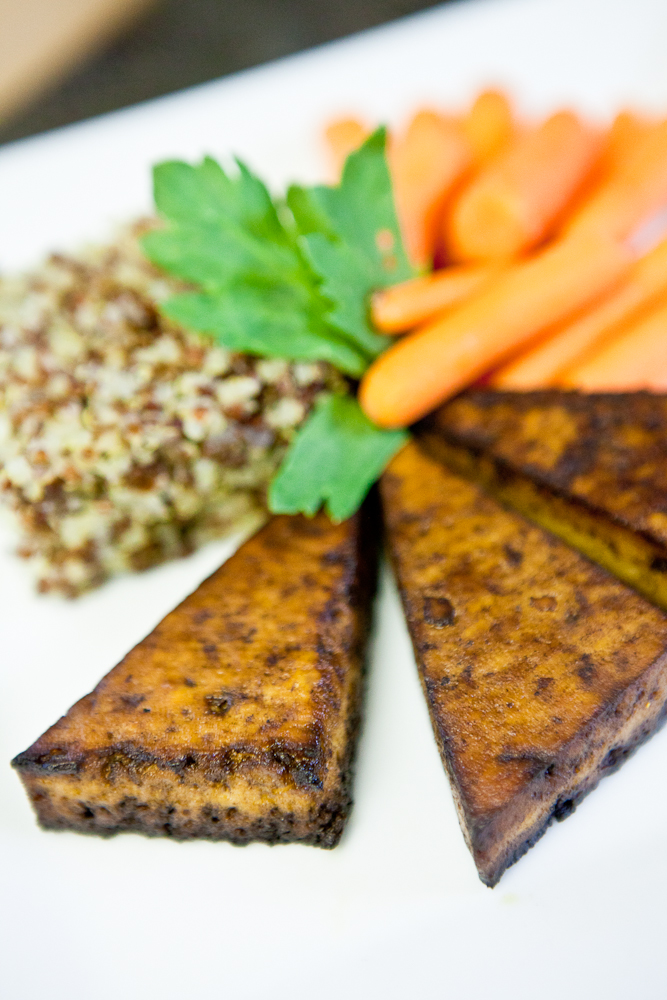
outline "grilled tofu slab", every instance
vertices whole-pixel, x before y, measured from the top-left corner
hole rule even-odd
[[[664,720],[667,701],[667,615],[553,536],[510,511],[424,453],[413,442],[394,458],[380,484],[389,545],[438,746],[453,790],[463,832],[483,882],[490,886],[543,834],[553,819],[563,820],[602,777],[616,769]]]
[[[351,769],[360,713],[363,661],[375,581],[377,520],[367,506],[360,514],[337,526],[324,517],[275,517],[150,633],[94,689],[14,761],[43,827],[107,835],[126,830],[181,839],[201,837],[244,844],[253,840],[275,843],[297,841],[329,848],[337,844],[350,808]]]
[[[503,502],[555,534],[663,608],[667,610],[667,397],[645,393],[585,395],[573,392],[548,391],[525,393],[470,391],[447,404],[421,424],[422,440],[432,453],[463,474],[479,482]]]

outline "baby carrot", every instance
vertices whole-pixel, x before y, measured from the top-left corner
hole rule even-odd
[[[351,117],[334,120],[325,128],[324,135],[333,169],[335,178],[339,178],[348,155],[357,149],[369,135],[369,130],[367,126],[357,119]]]
[[[637,323],[631,325],[600,350],[569,370],[562,381],[565,386],[589,392],[615,392],[644,390],[667,392],[667,305],[663,303]]]
[[[371,317],[374,324],[380,331],[387,333],[400,333],[411,329],[426,320],[448,308],[455,306],[475,292],[499,273],[499,269],[492,265],[460,265],[445,268],[398,284],[377,292],[371,301]]]
[[[623,156],[622,147],[617,158],[617,165],[592,193],[590,197],[568,221],[566,228],[567,232],[595,231],[606,234],[612,239],[625,239],[653,214],[667,203],[667,120],[638,132],[634,140],[627,144],[628,154]]]
[[[497,90],[488,90],[479,94],[462,123],[464,132],[472,150],[475,163],[484,164],[497,155],[510,140],[513,132],[513,118],[511,105],[506,95]]]
[[[416,267],[427,267],[431,265],[439,226],[447,197],[471,164],[471,151],[459,122],[429,110],[422,110],[415,115],[404,133],[398,135],[389,148],[389,160],[398,215],[406,248]]]
[[[553,334],[494,373],[490,379],[490,384],[497,388],[512,390],[526,390],[558,385],[562,374],[592,350],[602,345],[620,329],[636,319],[662,296],[667,295],[667,239],[633,264],[624,282],[607,297],[573,322],[556,330]]]
[[[563,225],[569,225],[569,220],[579,214],[581,210],[619,168],[635,150],[638,142],[642,141],[648,130],[656,123],[640,117],[632,111],[624,110],[617,115],[602,138],[600,154],[582,186],[579,189],[567,209],[567,218],[563,218]]]
[[[435,319],[400,340],[377,359],[366,373],[360,387],[360,402],[368,417],[382,427],[403,427],[420,418],[500,362],[546,328],[580,309],[621,279],[630,264],[630,251],[618,243],[592,236],[560,241],[526,261],[513,266],[455,310]]]
[[[561,111],[521,137],[482,172],[461,195],[446,225],[446,241],[454,260],[482,260],[510,258],[537,244],[546,237],[593,167],[600,150],[600,136],[582,122],[570,111]]]
[[[651,128],[655,128],[656,123],[640,117],[633,111],[627,109],[618,113],[611,126],[606,138],[601,158],[601,166],[610,172],[617,169],[623,163],[634,153],[638,142],[642,141]]]

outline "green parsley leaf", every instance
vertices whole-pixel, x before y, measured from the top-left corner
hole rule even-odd
[[[341,521],[352,515],[359,507],[371,486],[379,476],[390,459],[409,439],[405,431],[389,431],[378,428],[365,416],[356,399],[350,396],[329,394],[320,397],[308,419],[295,435],[282,464],[270,487],[269,506],[273,513],[304,513],[312,517],[324,503],[332,520]]]
[[[298,227],[298,232],[303,235],[314,233],[320,233],[331,239],[337,239],[338,235],[333,227],[331,222],[325,213],[319,206],[313,194],[313,190],[296,185],[291,185],[287,191],[286,202]]]
[[[196,284],[209,291],[230,294],[233,286],[242,283],[276,283],[301,284],[313,294],[311,277],[305,270],[301,254],[296,250],[255,236],[230,219],[224,224],[200,224],[196,226],[180,226],[167,231],[156,230],[143,236],[143,247],[150,259],[164,270],[190,283]]]
[[[153,172],[156,207],[168,224],[166,228],[152,231],[143,238],[143,248],[151,260],[166,271],[208,290],[223,290],[234,284],[247,281],[301,283],[312,291],[312,277],[292,233],[282,225],[266,187],[239,161],[239,175],[230,178],[214,160],[207,158],[197,167],[174,161],[158,165]]]
[[[161,306],[166,315],[187,328],[209,334],[232,350],[293,360],[324,360],[356,379],[392,341],[371,328],[368,311],[370,294],[375,290],[414,275],[402,245],[385,155],[386,134],[381,128],[348,158],[339,187],[290,188],[286,206],[273,201],[265,185],[238,161],[238,172],[230,176],[210,157],[195,167],[175,160],[159,165],[154,172],[155,202],[166,226],[148,233],[143,240],[144,251],[153,262],[195,288],[173,297]],[[407,441],[407,432],[382,430],[369,421],[352,395],[323,395],[294,438],[270,489],[269,501],[272,512],[313,514],[324,504],[332,519],[343,520],[356,510],[390,458]]]
[[[199,288],[200,292],[177,295],[161,306],[169,317],[189,328],[212,335],[229,349],[294,360],[325,360],[353,377],[360,378],[368,364],[369,354],[326,321],[327,304],[318,291],[318,282],[293,230],[284,224],[265,186],[239,161],[237,175],[230,178],[216,162],[207,157],[198,167],[175,161],[162,164],[154,169],[155,203],[167,223],[166,228],[152,231],[143,238],[143,249],[155,264]]]
[[[157,165],[153,170],[155,204],[160,215],[172,223],[188,227],[203,224],[225,224],[232,220],[258,237],[274,241],[284,241],[286,235],[266,186],[237,159],[238,175],[231,177],[211,157],[205,157],[201,164],[195,166],[179,161],[168,161]]]
[[[305,239],[308,257],[314,270],[322,277],[321,292],[331,303],[325,314],[327,322],[372,359],[384,351],[392,343],[392,338],[376,333],[369,323],[367,298],[374,285],[372,269],[367,260],[355,249],[339,241],[331,241],[321,234],[313,234]]]
[[[403,247],[393,199],[392,186],[385,155],[386,133],[382,127],[372,134],[360,148],[347,158],[340,186],[336,187],[319,186],[309,189],[294,186],[289,190],[287,200],[300,232],[309,262],[321,281],[320,291],[331,303],[326,315],[327,321],[373,358],[389,347],[391,339],[374,332],[369,319],[369,297],[376,290],[415,275]]]
[[[238,287],[229,295],[186,293],[171,298],[162,307],[165,314],[184,327],[211,334],[229,349],[273,357],[287,357],[293,360],[311,361],[318,360],[328,361],[338,369],[359,378],[367,366],[367,359],[348,342],[332,335],[322,336],[317,332],[323,325],[321,319],[309,313],[312,303],[299,301],[298,289],[291,289],[287,286],[259,288]]]
[[[337,238],[360,253],[368,263],[373,276],[374,288],[385,287],[415,275],[403,246],[394,204],[392,187],[385,153],[386,141],[386,130],[380,127],[347,159],[339,186],[316,186],[309,189],[291,187],[287,200],[301,233],[305,235],[318,231],[330,239]]]

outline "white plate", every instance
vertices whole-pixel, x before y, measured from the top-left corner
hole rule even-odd
[[[667,892],[667,733],[658,736],[580,806],[573,819],[554,828],[491,892],[480,884],[458,828],[449,789],[436,751],[395,592],[384,579],[351,823],[338,850],[151,841],[127,834],[111,841],[39,832],[17,778],[5,763],[49,726],[229,552],[224,543],[140,577],[121,579],[73,605],[34,596],[21,563],[9,554],[10,536],[5,537],[0,568],[0,991],[7,1000],[216,997],[253,998],[394,998],[462,995],[470,998],[665,997],[663,914]],[[149,164],[162,157],[241,153],[277,186],[290,178],[317,179],[323,170],[316,138],[322,121],[335,111],[358,110],[373,119],[396,120],[419,101],[460,103],[488,82],[509,86],[524,109],[541,112],[565,100],[603,116],[628,100],[655,110],[667,108],[667,6],[663,0],[496,0],[449,6],[258,70],[8,147],[0,153],[0,267],[16,269],[51,249],[105,236],[111,223],[149,207]]]

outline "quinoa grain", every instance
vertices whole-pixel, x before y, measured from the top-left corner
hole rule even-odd
[[[25,277],[0,280],[0,500],[15,513],[22,537],[19,551],[33,565],[39,589],[75,596],[119,572],[141,569],[184,554],[264,510],[266,487],[289,441],[321,391],[339,385],[339,376],[326,364],[296,364],[229,352],[208,339],[178,328],[159,313],[159,303],[181,287],[152,266],[141,253],[136,237],[149,225],[143,222],[123,232],[114,243],[70,256],[55,253],[38,269]]]

